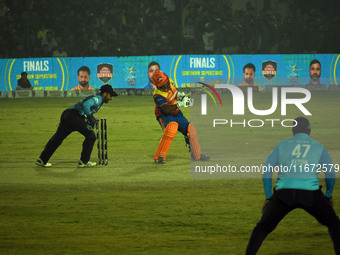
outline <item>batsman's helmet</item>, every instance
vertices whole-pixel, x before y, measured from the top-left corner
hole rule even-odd
[[[168,77],[164,72],[160,71],[156,71],[156,73],[155,71],[152,77],[154,83],[157,87],[161,87],[167,84],[169,81]]]
[[[299,117],[295,119],[296,123],[297,123],[295,127],[292,128],[293,133],[294,135],[298,133],[305,133],[309,135],[311,131],[310,124],[308,119],[304,117]],[[295,124],[293,121],[293,125]]]
[[[100,94],[102,94],[106,92],[110,94],[110,95],[114,97],[118,96],[118,95],[113,89],[111,85],[107,84],[103,85],[102,85],[100,89]]]

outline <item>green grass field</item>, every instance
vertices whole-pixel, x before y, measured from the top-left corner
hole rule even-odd
[[[77,168],[83,137],[77,133],[71,134],[51,158],[52,168],[39,168],[34,163],[47,141],[54,133],[62,111],[77,102],[79,98],[0,99],[0,254],[232,254],[244,254],[250,233],[260,218],[264,197],[261,178],[190,178],[190,156],[179,133],[173,142],[165,165],[156,165],[152,159],[161,136],[161,130],[154,118],[152,97],[127,97],[121,96],[103,107],[95,117],[106,117],[108,121],[108,135],[109,165],[84,169]],[[288,215],[262,245],[259,254],[334,254],[331,241],[327,229],[302,210],[296,210]],[[225,129],[224,133],[225,155],[208,141],[212,134],[203,130],[206,122],[196,124],[203,146],[204,152],[218,158],[223,155],[225,160],[238,165],[254,163],[263,163],[273,147],[280,140],[291,136],[290,130],[279,128],[275,129],[265,128]],[[312,101],[307,105],[312,112],[312,137],[324,144],[328,149],[335,164],[340,162],[339,136],[340,116],[339,94],[313,94]],[[336,184],[333,196],[335,211],[340,214],[340,191]],[[266,106],[270,102],[270,96],[257,99]],[[96,160],[97,151],[95,146],[91,159]],[[189,118],[189,110],[185,108],[184,113]]]

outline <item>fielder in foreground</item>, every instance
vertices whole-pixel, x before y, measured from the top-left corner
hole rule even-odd
[[[107,103],[118,95],[109,84],[101,86],[99,94],[89,96],[81,100],[81,101],[67,109],[62,114],[58,128],[56,132],[48,142],[45,147],[36,163],[39,166],[49,167],[53,165],[48,162],[52,155],[68,135],[75,131],[77,131],[82,134],[85,138],[80,160],[77,167],[89,167],[96,166],[96,162],[89,161],[94,144],[96,140],[96,136],[93,129],[99,121],[92,115],[99,110],[103,103]]]
[[[190,99],[183,94],[178,93],[177,90],[172,81],[163,71],[156,71],[152,77],[154,83],[157,87],[154,92],[155,112],[160,114],[158,115],[162,117],[164,124],[164,131],[156,153],[155,152],[154,159],[156,163],[164,163],[171,144],[178,130],[185,136],[189,137],[190,149],[192,156],[195,160],[209,160],[209,156],[202,154],[200,146],[197,137],[197,133],[195,128],[191,122],[190,125],[188,121],[184,116],[179,107],[190,107]]]
[[[273,150],[265,162],[265,166],[267,170],[274,166],[288,167],[289,171],[279,171],[273,195],[272,193],[272,178],[273,168],[268,171],[263,171],[263,181],[266,200],[263,207],[263,214],[253,231],[248,244],[246,252],[247,255],[256,254],[267,235],[272,232],[283,218],[291,211],[297,208],[303,209],[317,219],[319,223],[327,226],[333,243],[336,254],[340,254],[340,221],[333,208],[332,201],[332,194],[335,181],[335,173],[331,158],[324,146],[309,137],[311,131],[308,119],[301,117],[295,119],[297,125],[292,129],[294,137],[280,142]],[[325,195],[322,193],[318,178],[318,172],[325,172],[326,191]]]

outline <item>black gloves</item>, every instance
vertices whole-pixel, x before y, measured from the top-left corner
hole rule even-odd
[[[92,128],[96,128],[95,127],[99,120],[95,118],[92,114],[91,114],[87,116],[87,121],[88,125],[92,127]]]

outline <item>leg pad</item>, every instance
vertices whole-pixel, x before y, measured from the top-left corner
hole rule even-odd
[[[191,151],[192,154],[195,159],[196,160],[200,160],[201,156],[201,148],[199,142],[198,143],[197,133],[196,129],[192,123],[190,123],[188,127],[188,134],[190,143],[190,147]]]
[[[161,155],[164,159],[165,159],[171,144],[173,139],[175,138],[178,128],[178,123],[176,122],[170,122],[165,128],[160,142],[158,148],[158,149],[154,156],[154,160],[158,160]]]

